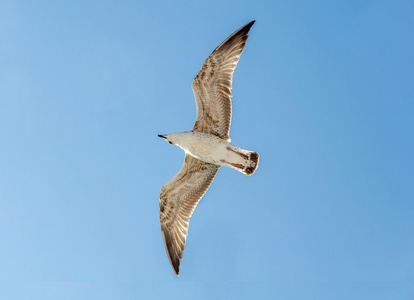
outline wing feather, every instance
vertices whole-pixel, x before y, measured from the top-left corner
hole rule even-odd
[[[182,258],[189,226],[189,220],[199,201],[205,193],[211,184],[219,168],[219,166],[203,162],[195,158],[188,154],[186,154],[184,162],[179,172],[166,184],[162,187],[160,195],[160,216],[161,228],[165,247],[171,264],[178,276],[180,269],[180,262]]]
[[[248,37],[248,32],[255,21],[252,21],[236,31],[217,47],[207,59],[204,63],[201,69],[193,81],[192,86],[196,102],[197,110],[197,119],[192,130],[212,134],[228,140],[231,120],[231,94],[233,74]]]

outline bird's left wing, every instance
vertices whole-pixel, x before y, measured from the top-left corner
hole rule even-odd
[[[229,140],[229,133],[232,113],[231,108],[231,95],[233,73],[242,53],[248,37],[248,32],[255,21],[252,21],[239,29],[232,34],[214,50],[204,63],[201,69],[193,81],[192,86],[196,102],[197,110],[197,115],[195,124],[193,128],[194,131],[202,132],[212,134],[224,139]]]
[[[179,172],[166,184],[162,187],[160,195],[160,220],[162,233],[165,247],[171,264],[176,274],[179,275],[180,269],[180,262],[182,258],[188,232],[189,220],[196,206],[211,184],[219,168],[219,166],[203,162],[186,153],[184,162]]]

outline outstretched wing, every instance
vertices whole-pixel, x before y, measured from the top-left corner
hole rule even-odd
[[[231,95],[233,72],[238,62],[248,37],[248,32],[255,21],[252,21],[236,31],[217,47],[207,59],[204,63],[201,69],[193,81],[192,86],[196,102],[197,110],[197,118],[193,130],[212,134],[228,140],[231,120]]]
[[[184,162],[179,172],[166,184],[162,187],[160,195],[160,219],[163,238],[166,250],[171,264],[178,276],[180,268],[180,261],[182,258],[188,232],[189,220],[196,206],[211,184],[219,168],[219,166],[203,162],[186,153]]]

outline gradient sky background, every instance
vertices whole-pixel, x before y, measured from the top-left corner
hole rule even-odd
[[[0,299],[9,299],[380,299],[414,299],[414,1],[403,0],[327,1],[35,1],[4,0],[0,2]],[[230,33],[256,18],[234,77],[233,99],[232,144],[261,153],[259,170],[251,177],[223,167],[192,217],[180,277],[176,277],[166,255],[160,230],[158,200],[160,189],[181,167],[184,155],[181,149],[166,144],[157,134],[189,130],[193,127],[196,113],[191,84],[205,59]]]

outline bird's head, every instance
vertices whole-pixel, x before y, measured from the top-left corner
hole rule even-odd
[[[177,140],[177,136],[174,134],[161,135],[159,134],[158,136],[165,139],[169,144],[175,145]]]

